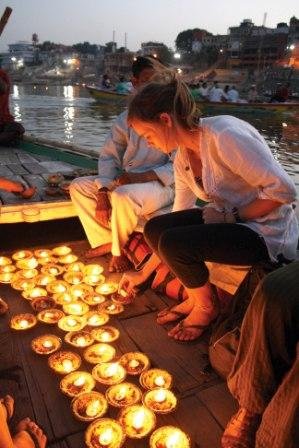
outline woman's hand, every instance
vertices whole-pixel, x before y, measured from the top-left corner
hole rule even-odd
[[[226,222],[225,219],[225,215],[224,213],[219,211],[212,207],[208,206],[207,206],[203,208],[202,215],[205,224],[221,223]]]
[[[124,273],[119,283],[119,287],[118,290],[120,291],[121,289],[125,290],[128,294],[136,294],[138,289],[138,286],[144,282],[147,278],[144,274],[145,273],[141,270],[142,271],[131,271]]]

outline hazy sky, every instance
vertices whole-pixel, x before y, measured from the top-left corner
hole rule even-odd
[[[4,11],[5,6],[11,6],[13,11],[8,23],[0,39],[0,51],[7,50],[7,44],[22,40],[31,40],[32,33],[37,32],[40,42],[47,40],[69,44],[86,41],[91,43],[104,44],[112,39],[114,29],[117,45],[123,47],[125,31],[128,35],[127,43],[130,50],[138,50],[141,42],[150,41],[161,41],[173,48],[175,39],[179,32],[189,28],[203,28],[215,34],[226,34],[229,26],[236,26],[245,18],[251,18],[255,24],[262,25],[264,13],[267,12],[266,26],[274,27],[279,22],[289,22],[290,17],[295,15],[299,16],[298,0],[252,0],[248,1],[240,0],[176,0],[5,0],[0,2],[0,14]]]

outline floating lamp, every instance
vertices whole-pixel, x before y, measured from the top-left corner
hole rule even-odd
[[[79,272],[83,273],[85,265],[81,262],[74,262],[65,267],[68,273],[69,272]]]
[[[68,291],[69,287],[68,283],[62,280],[56,280],[54,281],[48,285],[47,286],[47,291],[51,293],[63,293]]]
[[[123,355],[122,355],[119,361],[120,363],[126,370],[129,375],[138,375],[149,368],[150,364],[149,358],[144,354],[140,352],[130,352]]]
[[[81,299],[86,303],[91,306],[99,305],[99,304],[103,303],[106,299],[106,297],[98,294],[91,294],[89,295],[83,296]]]
[[[110,283],[104,283],[96,287],[96,292],[102,295],[110,295],[114,293],[118,290],[118,284],[116,283],[112,283],[112,282]]]
[[[47,290],[43,288],[39,287],[35,287],[31,289],[27,289],[22,292],[22,296],[27,300],[31,300],[38,297],[46,297],[48,294]]]
[[[92,286],[81,283],[81,284],[76,285],[72,285],[69,290],[70,293],[74,299],[81,299],[88,295],[95,293],[92,287]]]
[[[38,297],[31,300],[30,304],[34,310],[34,311],[39,312],[50,308],[54,308],[55,307],[55,303],[54,299],[48,296],[44,297]]]
[[[19,260],[16,262],[16,266],[20,269],[33,269],[37,267],[38,265],[38,260],[34,257],[27,257],[29,258],[24,258]]]
[[[103,342],[107,343],[108,342],[112,342],[118,339],[120,334],[119,330],[111,326],[102,326],[102,327],[94,329],[93,329],[91,333],[94,339],[99,342]]]
[[[79,355],[75,353],[68,351],[58,351],[50,356],[48,360],[49,367],[57,373],[64,375],[74,371],[80,367],[81,363],[81,359]]]
[[[138,387],[131,383],[123,382],[123,383],[111,386],[106,392],[106,398],[109,404],[115,407],[124,407],[138,403],[141,399],[142,395],[141,391]]]
[[[58,261],[63,264],[70,264],[76,262],[78,260],[78,256],[74,255],[76,254],[69,253],[69,254],[62,256],[58,258]]]
[[[189,436],[179,429],[173,426],[162,426],[153,432],[150,438],[150,448],[191,448],[191,442]]]
[[[6,266],[12,264],[12,260],[8,257],[2,256],[0,256],[0,265],[1,267]]]
[[[83,355],[85,360],[90,363],[95,364],[112,361],[111,360],[115,357],[116,350],[111,345],[103,343],[99,343],[90,346],[85,350]]]
[[[96,311],[90,311],[84,316],[86,319],[86,324],[93,327],[98,327],[106,324],[109,320],[109,315],[105,313]]]
[[[61,310],[54,308],[50,308],[41,311],[38,313],[37,318],[40,322],[51,325],[58,323],[64,316],[64,314]]]
[[[97,418],[101,417],[106,413],[108,406],[107,402],[103,394],[95,391],[87,392],[81,393],[73,399],[71,405],[72,411],[75,417],[79,420],[86,422],[92,421]]]
[[[34,279],[36,285],[41,286],[46,286],[55,281],[57,281],[56,280],[55,276],[48,274],[42,274],[44,273],[37,275]]]
[[[35,282],[34,280],[26,279],[23,278],[18,276],[19,275],[14,274],[12,278],[11,283],[12,288],[18,290],[23,291],[27,291],[32,290],[35,286]]]
[[[154,368],[155,369],[151,369],[144,372],[140,375],[140,384],[146,389],[151,390],[157,388],[163,388],[168,389],[171,387],[172,383],[172,376],[165,370]]]
[[[156,413],[166,414],[174,411],[177,405],[177,400],[174,394],[170,390],[166,389],[156,389],[148,391],[144,396],[143,399],[143,404]]]
[[[122,425],[125,429],[126,435],[131,438],[138,439],[142,438],[148,435],[152,431],[156,424],[156,418],[154,413],[149,409],[144,406],[140,405],[133,405],[123,408],[120,414],[119,420]]]
[[[81,301],[77,300],[79,301],[71,301],[73,302],[63,304],[63,311],[67,314],[69,314],[81,316],[85,314],[89,311],[89,306],[85,303]]]
[[[84,274],[88,276],[91,275],[96,275],[98,276],[102,274],[104,270],[103,266],[102,266],[98,264],[86,264],[84,268]]]
[[[70,254],[72,251],[73,250],[69,247],[64,245],[62,246],[58,246],[52,249],[52,253],[57,256],[64,256]]]
[[[102,363],[95,366],[92,371],[92,375],[97,382],[107,385],[112,385],[120,383],[125,379],[126,373],[125,369],[118,363],[106,362],[108,363]]]
[[[109,300],[102,303],[98,306],[98,310],[101,312],[102,312],[113,315],[119,314],[123,312],[124,310],[124,306],[120,303],[114,303],[113,301]]]
[[[32,257],[33,255],[32,251],[28,250],[21,250],[14,253],[13,252],[12,258],[16,261],[27,259]],[[4,256],[3,258],[5,258]]]
[[[51,275],[56,276],[60,275],[63,271],[64,273],[64,267],[54,263],[50,263],[43,266],[42,265],[41,271],[42,273]]]
[[[82,272],[67,272],[63,275],[63,279],[68,283],[73,285],[77,285],[83,282],[83,276]]]
[[[105,418],[100,418],[91,423],[88,427],[85,434],[85,442],[88,448],[120,448],[123,444],[125,440],[125,435],[124,431],[122,427],[116,420]]]
[[[39,249],[34,251],[34,256],[37,258],[47,258],[52,257],[52,251],[47,249]]]
[[[70,397],[74,397],[80,394],[87,392],[91,392],[95,385],[95,381],[91,374],[87,372],[83,371],[76,371],[67,375],[61,380],[60,384],[60,388],[63,393]]]
[[[82,317],[81,316],[69,315],[70,316],[65,316],[61,318],[58,322],[58,327],[63,330],[68,332],[71,331],[79,331],[83,329],[86,324],[86,320]]]
[[[48,355],[55,352],[56,351],[61,347],[61,339],[58,337],[54,335],[50,334],[46,334],[41,336],[40,336],[33,339],[31,343],[31,347],[34,352],[41,355]]]
[[[94,342],[94,339],[91,334],[85,331],[71,331],[73,332],[68,332],[65,336],[65,341],[71,345],[79,348],[86,347],[90,345]]]
[[[28,313],[22,313],[24,314],[19,314],[12,317],[10,323],[10,328],[14,329],[15,330],[27,330],[35,326],[37,322],[37,321],[36,317],[32,314]]]

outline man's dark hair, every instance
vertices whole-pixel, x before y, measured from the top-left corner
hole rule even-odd
[[[150,55],[146,55],[148,56],[139,56],[133,61],[132,68],[132,73],[134,77],[138,77],[143,70],[147,68],[155,68],[155,66],[157,62],[161,64],[162,64],[160,60]]]

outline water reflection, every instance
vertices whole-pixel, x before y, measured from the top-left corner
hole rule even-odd
[[[85,88],[78,86],[17,85],[12,87],[11,104],[11,110],[17,120],[22,120],[28,134],[32,133],[38,137],[67,142],[83,148],[92,149],[100,148],[104,141],[113,121],[120,112],[124,110],[124,106],[106,105],[99,105],[91,98]],[[299,114],[273,114],[254,112],[256,113],[242,113],[236,114],[239,118],[247,120],[260,131],[271,148],[274,155],[289,173],[299,188]]]

